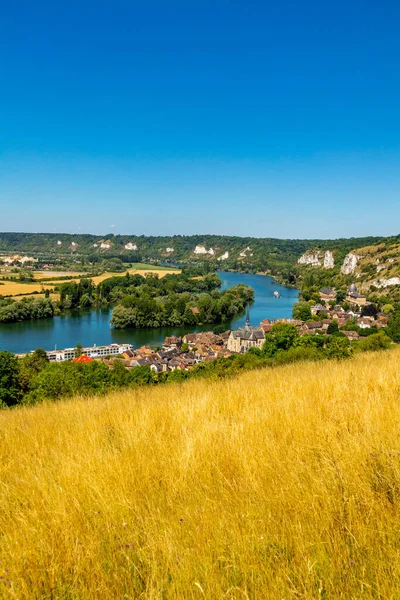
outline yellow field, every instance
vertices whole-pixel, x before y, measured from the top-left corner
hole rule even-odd
[[[248,373],[227,382],[193,381],[185,384],[111,394],[103,399],[79,399],[0,413],[0,597],[22,599],[202,599],[398,599],[400,592],[400,401],[400,350],[380,354],[360,355],[352,361],[294,365]]]
[[[77,277],[79,278],[84,276],[80,273],[71,271],[63,271],[65,272],[57,271],[34,271],[34,276],[36,280],[44,279],[45,278],[52,277],[65,278],[66,276],[71,277]]]
[[[157,274],[159,278],[161,278],[169,274],[180,273],[181,271],[177,269],[164,269],[151,268],[147,269],[129,269],[128,271],[131,275],[138,274],[144,276],[149,273],[150,274]],[[112,276],[126,275],[126,273],[119,274],[117,273],[112,274],[108,273],[105,273],[97,277],[94,277],[93,280],[96,285],[102,281]]]
[[[25,283],[6,281],[1,280],[2,285],[0,285],[0,295],[9,296],[17,296],[31,294],[36,291],[40,292],[44,289],[52,289],[56,285],[68,282],[72,280],[61,279],[40,283]],[[153,267],[146,269],[130,269],[123,273],[104,273],[99,276],[91,277],[87,275],[81,275],[74,273],[64,273],[62,277],[75,275],[78,280],[85,277],[90,277],[96,285],[108,278],[115,276],[123,276],[128,272],[131,274],[139,274],[144,276],[148,273],[152,273],[157,274],[161,278],[168,274],[175,273],[180,273],[181,271],[177,269],[169,269]],[[45,272],[41,272],[37,275],[35,272],[35,278],[39,279],[45,276]],[[47,273],[47,276],[52,276],[51,274]]]
[[[0,295],[8,296],[12,295],[13,296],[31,294],[36,291],[40,292],[44,289],[51,289],[54,287],[54,283],[32,284],[7,281],[2,281],[0,287]]]
[[[31,297],[37,299],[41,298],[45,298],[45,294],[38,293],[40,294],[33,294],[28,296],[24,295],[18,296],[13,296],[13,300],[14,300],[18,301],[28,297],[30,298]],[[60,297],[60,294],[56,293],[50,293],[50,299],[54,301],[58,301]]]

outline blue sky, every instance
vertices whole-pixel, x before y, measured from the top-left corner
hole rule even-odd
[[[400,8],[399,2],[320,1],[292,2],[249,1],[155,2],[25,1],[0,3],[0,231],[57,231],[162,235],[204,233],[282,237],[330,237],[396,234],[400,232]]]

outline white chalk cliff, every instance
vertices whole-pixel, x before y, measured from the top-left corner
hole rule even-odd
[[[351,274],[355,271],[359,257],[355,254],[353,253],[349,253],[345,258],[343,264],[341,268],[341,273],[345,275]]]

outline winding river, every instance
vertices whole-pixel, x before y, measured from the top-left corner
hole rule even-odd
[[[130,343],[136,348],[144,344],[161,345],[165,337],[173,334],[182,335],[191,331],[211,330],[215,325],[208,325],[197,327],[178,327],[136,330],[117,330],[110,327],[111,309],[71,311],[69,314],[48,319],[7,324],[0,324],[0,349],[16,353],[24,353],[40,347],[46,349],[75,347],[78,342],[85,346],[115,343]],[[277,285],[271,278],[259,275],[219,271],[222,282],[221,290],[240,283],[253,287],[255,291],[255,301],[251,307],[250,320],[252,325],[258,325],[262,319],[290,318],[293,304],[297,301],[297,290]],[[227,329],[236,329],[245,324],[245,316],[241,315],[225,325]],[[282,296],[278,299],[273,296],[275,290]]]

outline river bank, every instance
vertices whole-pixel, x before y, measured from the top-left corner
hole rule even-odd
[[[40,347],[46,349],[75,347],[78,342],[87,345],[105,345],[113,343],[130,343],[136,348],[146,344],[157,347],[169,335],[183,335],[188,332],[212,330],[214,326],[209,324],[195,327],[169,327],[135,330],[130,329],[120,330],[113,329],[110,325],[112,308],[95,310],[83,309],[72,311],[67,315],[56,316],[51,319],[4,324],[0,324],[0,350],[8,350],[15,353],[25,353]],[[297,300],[297,290],[279,285],[269,277],[259,275],[222,271],[218,272],[222,282],[221,291],[241,283],[254,287],[255,293],[255,300],[251,308],[250,319],[252,325],[258,325],[262,319],[290,318],[292,311],[292,306]],[[242,314],[231,321],[223,324],[228,329],[236,329],[245,324],[245,315]],[[273,297],[273,291],[279,291],[281,297],[277,299]]]

